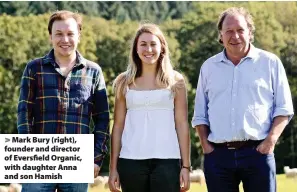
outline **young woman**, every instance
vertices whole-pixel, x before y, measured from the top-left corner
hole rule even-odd
[[[121,186],[122,192],[174,192],[187,191],[190,185],[189,176],[190,167],[189,150],[189,133],[187,115],[187,100],[186,85],[182,75],[175,71],[170,63],[168,46],[163,34],[159,28],[153,24],[144,24],[138,29],[134,38],[130,54],[130,63],[126,71],[118,76],[115,80],[114,85],[116,97],[115,101],[114,122],[111,141],[111,159],[110,164],[109,187],[112,192],[117,192]]]

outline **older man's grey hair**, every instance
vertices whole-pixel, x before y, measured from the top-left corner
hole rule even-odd
[[[254,40],[254,36],[255,28],[253,18],[251,14],[250,14],[248,10],[242,7],[232,7],[227,9],[220,14],[219,19],[217,24],[218,34],[218,39],[219,43],[223,43],[220,36],[220,31],[222,30],[222,26],[224,21],[226,17],[226,16],[231,15],[240,15],[244,16],[245,19],[247,23],[249,29],[251,33],[250,42],[253,42]]]

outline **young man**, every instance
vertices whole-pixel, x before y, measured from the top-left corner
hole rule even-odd
[[[109,110],[106,89],[103,74],[100,67],[96,63],[86,60],[77,50],[77,46],[80,40],[82,24],[82,19],[80,15],[69,11],[57,11],[51,15],[48,25],[48,29],[49,35],[53,48],[48,54],[41,58],[36,59],[28,63],[24,71],[21,84],[19,104],[18,105],[18,130],[19,134],[88,134],[90,131],[91,118],[95,124],[94,133],[94,177],[97,177],[104,157],[107,152],[107,142],[109,138]],[[82,192],[87,191],[88,185],[84,183],[56,184],[35,183],[37,184],[24,184],[22,188],[22,192],[45,192],[57,190],[61,191]]]
[[[254,29],[254,24],[251,16],[246,9],[233,7],[226,10],[220,16],[218,24],[219,40],[224,46],[224,51],[206,60],[200,71],[195,101],[195,108],[192,125],[198,131],[205,157],[204,166],[208,192],[239,192],[239,183],[243,181],[243,189],[248,192],[276,192],[276,173],[275,160],[273,152],[277,140],[293,115],[293,105],[289,85],[283,65],[276,55],[257,48],[252,45]]]

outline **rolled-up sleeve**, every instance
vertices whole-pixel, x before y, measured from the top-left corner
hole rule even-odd
[[[274,103],[273,118],[277,117],[278,116],[286,116],[290,117],[288,122],[292,119],[294,112],[292,100],[291,93],[288,81],[285,70],[282,63],[279,58],[276,58],[276,66],[275,70],[273,74],[273,81],[274,99]]]
[[[23,73],[21,81],[20,89],[20,93],[18,105],[17,125],[18,133],[21,134],[27,134],[31,133],[32,129],[33,115],[33,110],[35,99],[36,94],[35,93],[35,76],[33,70],[31,69],[32,65],[29,63],[26,67]]]
[[[204,124],[209,126],[210,125],[208,117],[208,98],[205,89],[205,74],[203,70],[203,65],[200,70],[200,72],[197,85],[195,100],[194,109],[194,114],[192,120],[192,127],[195,128],[195,126]]]
[[[92,117],[95,125],[94,132],[94,155],[95,155],[94,159],[94,163],[101,167],[104,158],[108,150],[108,149],[107,145],[110,137],[109,126],[109,108],[107,94],[105,82],[101,68],[100,68],[97,80],[95,92],[94,102],[95,104]]]

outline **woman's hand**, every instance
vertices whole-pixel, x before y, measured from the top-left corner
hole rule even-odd
[[[120,182],[119,175],[117,171],[118,170],[114,170],[110,171],[108,183],[110,191],[113,192],[120,192]]]
[[[190,186],[190,171],[188,169],[182,168],[180,172],[180,178],[181,192],[184,192],[189,190]]]

